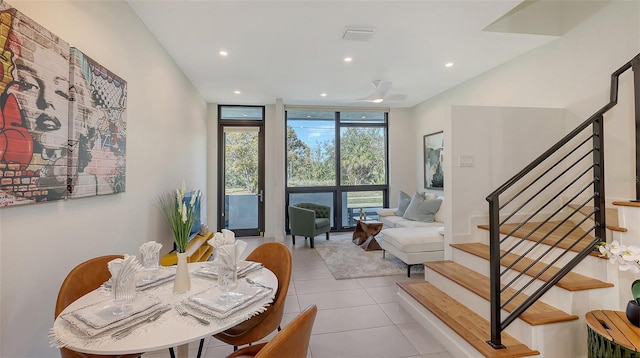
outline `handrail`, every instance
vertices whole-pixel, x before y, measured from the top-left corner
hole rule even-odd
[[[640,63],[640,53],[636,57],[621,67],[611,75],[611,79],[610,102],[603,107],[568,134],[519,172],[493,192],[487,196],[487,199],[495,197],[502,193],[512,186],[545,160],[549,156],[555,153],[563,146],[585,129],[589,127],[597,118],[601,116],[617,104],[618,98],[618,89],[619,77],[622,73],[631,68],[634,63]]]
[[[640,141],[640,53],[611,74],[609,102],[486,197],[489,205],[490,293],[491,338],[486,342],[496,349],[504,348],[501,339],[501,332],[593,251],[596,244],[606,239],[606,228],[604,170],[604,114],[617,104],[618,96],[619,76],[631,68],[634,73],[634,91],[636,103],[636,147]],[[538,288],[533,289],[532,284],[546,271],[562,258],[568,259],[571,252],[572,258]],[[521,283],[512,296],[504,299],[501,294],[524,279],[525,273],[539,262],[547,265],[527,282]],[[532,262],[519,274],[503,283],[501,278],[528,254],[536,255]],[[501,251],[512,255],[526,240],[532,247],[520,249],[519,258],[501,271]],[[502,308],[530,288],[534,291],[503,318]],[[593,191],[584,202],[572,211],[564,213],[570,204],[584,194],[586,190]],[[501,226],[520,217],[526,218],[501,238]],[[572,218],[589,203],[593,201],[593,211],[574,223]],[[553,229],[538,239],[532,240],[536,231],[553,221]],[[534,250],[548,240],[557,240],[545,250]],[[637,176],[640,177],[640,150],[636,150]],[[520,200],[512,210],[505,207],[516,199]],[[561,172],[551,179],[544,176],[557,170]],[[571,178],[565,179],[574,169],[581,173]],[[637,181],[636,196],[640,201],[640,181]],[[588,220],[593,220],[593,225],[584,230],[579,228],[586,225]],[[519,237],[515,237],[527,225],[528,233]],[[556,205],[564,196],[569,197],[563,205]],[[586,134],[586,139],[579,139],[591,127],[591,134]],[[564,231],[559,231],[561,226],[568,226]],[[504,251],[500,245],[510,245]],[[541,185],[540,189],[534,189],[534,184]],[[513,188],[518,184],[525,189]],[[590,146],[582,147],[591,140]],[[587,159],[591,154],[591,161],[586,163]],[[578,190],[573,187],[580,182]],[[580,242],[582,249],[576,250]],[[582,149],[587,153],[580,154]],[[543,212],[548,208],[550,213]],[[537,175],[536,170],[543,173]],[[570,157],[573,162],[567,162]],[[591,171],[591,176],[585,176]]]

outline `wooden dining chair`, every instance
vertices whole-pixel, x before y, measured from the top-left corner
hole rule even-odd
[[[242,358],[246,357],[265,358],[306,358],[311,334],[317,311],[317,305],[310,305],[297,316],[279,332],[268,342],[250,346],[238,350],[226,357],[228,358]]]
[[[87,260],[78,265],[70,271],[61,285],[58,295],[55,308],[54,319],[69,305],[76,300],[86,294],[96,289],[111,277],[108,267],[108,262],[118,258],[123,258],[123,255],[106,255]],[[138,354],[116,355],[97,355],[81,353],[67,348],[60,348],[62,358],[104,358],[108,357],[129,358],[134,358],[139,357],[142,353]]]
[[[275,242],[268,242],[259,246],[247,256],[246,260],[251,261],[260,262],[266,268],[273,272],[278,280],[278,288],[273,301],[265,311],[233,327],[212,336],[226,343],[233,345],[235,351],[238,346],[255,342],[264,338],[277,329],[280,330],[280,326],[284,311],[285,301],[288,291],[292,269],[292,263],[291,254],[288,248],[284,244]]]

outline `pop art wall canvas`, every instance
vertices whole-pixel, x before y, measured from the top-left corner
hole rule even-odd
[[[70,113],[74,151],[73,161],[69,166],[69,176],[72,180],[71,197],[111,194],[125,191],[126,143],[126,96],[127,82],[77,49],[71,48],[71,86],[70,90],[71,102]]]
[[[0,207],[52,201],[76,197],[116,193],[124,191],[126,121],[126,82],[76,50],[71,50],[70,45],[6,3],[0,2]],[[71,83],[72,76],[76,83]]]

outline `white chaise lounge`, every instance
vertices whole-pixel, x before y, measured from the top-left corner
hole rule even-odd
[[[442,204],[444,198],[429,194],[417,194],[410,198],[410,203],[406,204],[408,194],[401,192],[401,198],[399,202],[399,208],[384,209],[378,210],[379,219],[383,224],[383,229],[380,233],[378,242],[383,250],[383,258],[387,251],[407,264],[407,273],[410,278],[411,265],[432,261],[444,260],[444,228]],[[432,210],[437,205],[436,212],[432,215],[424,215],[416,214],[414,209],[426,211]],[[426,203],[430,200],[441,201],[438,206],[436,202]],[[414,210],[408,214],[407,210]],[[413,201],[415,205],[411,206]]]

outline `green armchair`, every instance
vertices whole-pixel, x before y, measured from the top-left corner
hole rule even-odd
[[[331,227],[330,219],[331,207],[312,203],[300,203],[289,205],[288,209],[290,230],[293,245],[295,245],[295,235],[303,236],[310,239],[310,247],[314,249],[314,237],[320,234],[326,233],[326,240],[329,240],[329,234]]]

